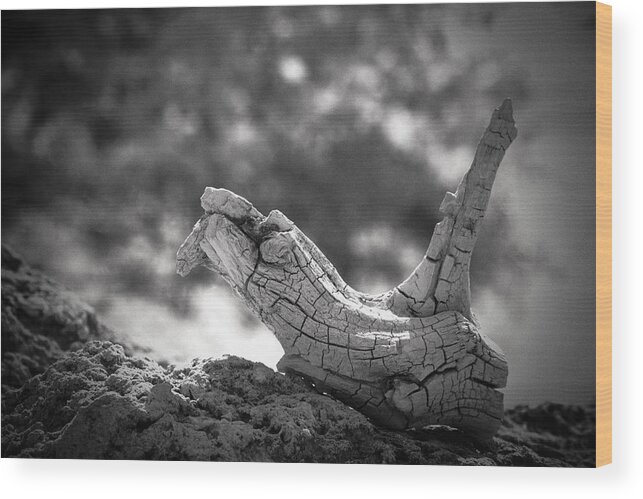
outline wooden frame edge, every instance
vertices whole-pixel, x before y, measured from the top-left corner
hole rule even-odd
[[[596,2],[596,467],[612,463],[612,272],[612,199],[611,195],[612,187],[612,6]]]

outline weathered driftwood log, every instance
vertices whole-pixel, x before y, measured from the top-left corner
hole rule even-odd
[[[184,276],[197,265],[203,265],[221,275],[245,302],[275,334],[286,352],[277,367],[282,371],[300,375],[314,383],[319,390],[329,393],[363,413],[380,425],[401,429],[441,424],[459,428],[480,439],[493,437],[503,417],[503,394],[495,389],[506,386],[507,364],[500,350],[479,332],[472,319],[470,307],[469,266],[472,252],[488,202],[496,172],[506,150],[516,135],[510,100],[506,100],[493,116],[479,143],[472,165],[454,194],[447,193],[440,208],[445,218],[436,226],[425,257],[408,279],[385,294],[369,295],[354,290],[344,282],[333,266],[311,240],[280,212],[275,210],[265,217],[244,198],[224,189],[207,188],[200,201],[205,212],[177,253],[177,272]]]

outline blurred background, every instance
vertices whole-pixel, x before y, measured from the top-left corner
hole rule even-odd
[[[279,208],[317,243],[352,287],[369,292],[385,291],[403,280],[420,261],[439,217],[438,208],[446,190],[453,191],[469,166],[478,141],[493,111],[506,96],[512,97],[519,135],[501,166],[472,265],[472,302],[483,329],[505,351],[511,368],[505,403],[594,403],[595,164],[594,3],[410,5],[38,11],[2,11],[2,241],[92,304],[106,323],[148,351],[150,357],[175,364],[230,353],[275,366],[283,351],[270,332],[247,312],[221,279],[202,269],[183,279],[174,274],[175,252],[201,213],[199,198],[205,186],[225,187],[250,199],[263,213]]]

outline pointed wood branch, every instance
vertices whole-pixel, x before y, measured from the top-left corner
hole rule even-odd
[[[315,244],[277,209],[264,216],[244,198],[224,189],[206,188],[200,202],[205,212],[179,250],[177,256],[177,272],[184,276],[197,265],[203,265],[220,274],[261,320],[273,331],[286,352],[277,368],[309,379],[319,390],[329,393],[360,411],[380,425],[400,429],[440,424],[459,428],[480,439],[490,438],[497,431],[503,415],[502,393],[496,389],[506,385],[507,365],[501,350],[479,332],[470,317],[469,264],[498,166],[516,134],[510,101],[506,100],[493,114],[491,122],[480,140],[472,165],[453,195],[448,192],[440,208],[445,218],[436,226],[425,257],[408,279],[388,292],[380,295],[367,295],[349,287]]]
[[[494,111],[492,118],[478,145],[472,165],[460,183],[455,194],[447,192],[439,210],[445,217],[435,228],[425,257],[408,279],[394,289],[390,299],[391,307],[396,313],[420,316],[429,316],[436,312],[451,310],[459,312],[471,319],[470,302],[469,267],[472,253],[488,203],[495,175],[506,150],[517,135],[514,123],[511,102],[508,98],[498,110]]]

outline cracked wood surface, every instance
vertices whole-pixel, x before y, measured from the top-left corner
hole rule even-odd
[[[497,170],[507,148],[516,136],[511,101],[507,99],[495,112],[478,145],[473,162],[454,194],[447,193],[440,207],[445,219],[436,225],[424,259],[407,279],[387,293],[369,296],[348,286],[316,245],[281,212],[274,210],[266,217],[244,198],[224,189],[206,188],[200,202],[205,212],[177,253],[177,273],[185,275],[198,265],[203,265],[222,276],[255,314],[273,331],[286,353],[277,368],[307,378],[321,391],[331,394],[383,426],[402,429],[441,424],[458,428],[480,439],[491,438],[499,428],[503,414],[503,394],[496,389],[505,387],[508,368],[502,352],[478,330],[472,319],[470,307],[469,264]]]

